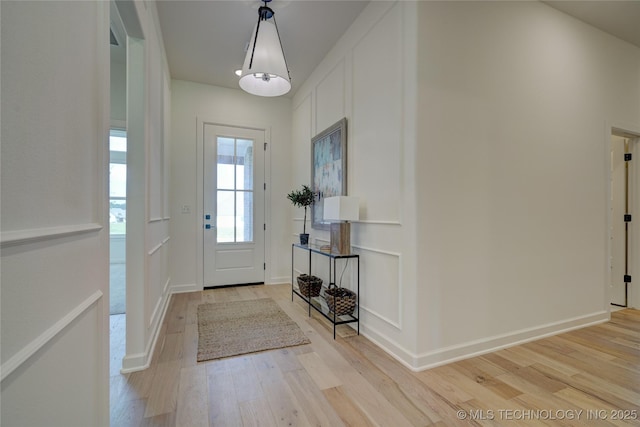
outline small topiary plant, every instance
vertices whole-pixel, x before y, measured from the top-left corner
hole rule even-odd
[[[303,184],[301,189],[292,191],[286,197],[297,207],[303,207],[304,209],[303,234],[306,234],[306,227],[307,207],[313,204],[315,200],[316,193],[311,190],[309,186]]]

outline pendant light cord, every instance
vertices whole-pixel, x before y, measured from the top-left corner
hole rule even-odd
[[[289,81],[291,80],[290,73],[288,65],[280,37],[276,19],[275,18],[275,14],[272,9],[267,6],[268,1],[272,0],[264,0],[264,6],[259,8],[259,17],[255,34],[252,50],[251,57],[248,69],[250,70],[252,67],[253,60],[257,41],[259,32],[260,24],[263,19],[265,20],[269,19],[267,12],[270,12],[272,18],[276,29],[276,32],[282,53],[286,68]]]
[[[260,25],[261,20],[262,20],[260,16],[259,17],[255,34],[254,42],[253,43],[251,57],[248,69],[251,70],[257,41]],[[286,59],[285,62],[286,64]]]

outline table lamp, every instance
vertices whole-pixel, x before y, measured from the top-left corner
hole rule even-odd
[[[328,197],[324,199],[324,212],[323,219],[326,221],[331,221],[330,230],[330,238],[331,252],[344,255],[350,254],[351,250],[350,237],[350,225],[349,221],[359,220],[359,198],[351,196],[335,196],[333,197]]]

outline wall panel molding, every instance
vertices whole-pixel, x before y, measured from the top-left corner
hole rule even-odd
[[[4,381],[8,376],[33,356],[48,343],[63,331],[86,311],[95,304],[103,297],[103,293],[99,290],[95,292],[40,335],[24,347],[0,367],[1,375],[0,381]]]
[[[386,220],[359,220],[351,223],[354,223],[358,224],[375,225],[387,225],[402,226],[402,224],[400,221]]]
[[[398,288],[398,319],[394,320],[390,319],[382,314],[365,306],[361,306],[361,308],[377,318],[399,330],[402,330],[402,326],[403,310],[402,305],[403,297],[402,264],[402,255],[399,253],[389,251],[381,249],[366,247],[358,245],[351,245],[358,250],[381,254],[386,256],[398,258],[398,274],[397,278]],[[366,286],[366,284],[361,283],[361,287]]]
[[[2,232],[0,236],[1,247],[15,246],[38,242],[42,241],[51,240],[77,235],[99,232],[104,228],[100,223],[88,223],[86,224],[81,224],[42,228],[11,231]]]
[[[150,250],[148,252],[148,256],[151,256],[154,255],[161,247],[162,249],[163,243],[159,243]]]

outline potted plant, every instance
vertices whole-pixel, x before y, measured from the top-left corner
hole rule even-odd
[[[309,234],[306,233],[306,227],[307,207],[313,204],[315,199],[315,193],[306,185],[302,185],[302,189],[291,191],[286,197],[297,207],[303,207],[304,210],[303,232],[300,236],[300,244],[304,245],[308,245]]]

